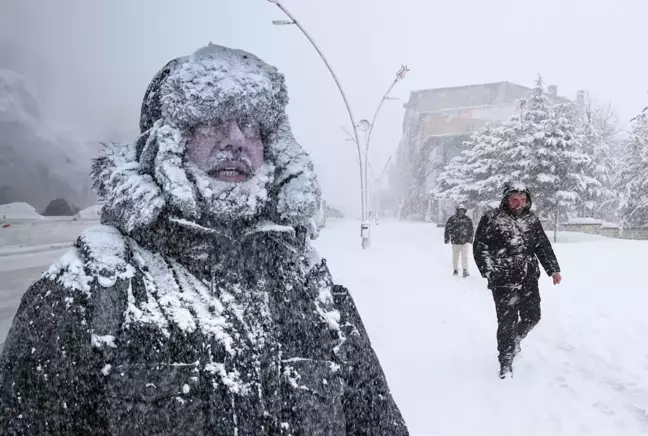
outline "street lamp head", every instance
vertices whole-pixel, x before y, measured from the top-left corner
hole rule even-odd
[[[367,131],[370,129],[371,125],[371,124],[368,120],[364,119],[363,119],[359,121],[358,128],[362,131]]]
[[[407,72],[411,70],[406,66],[405,65],[401,65],[401,67],[399,71],[397,73],[397,78],[398,80],[402,80]]]
[[[290,20],[273,20],[272,23],[274,25],[291,25],[295,24],[295,22]]]

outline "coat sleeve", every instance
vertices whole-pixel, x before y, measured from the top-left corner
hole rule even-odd
[[[347,436],[374,435],[408,436],[409,433],[402,415],[391,394],[387,381],[376,354],[372,348],[370,341],[351,296],[345,287],[337,285],[333,289],[333,293],[335,304],[340,313],[340,325],[346,337],[344,344],[347,351],[348,369],[345,377],[347,386],[343,399],[343,404],[345,415]]]
[[[55,436],[83,434],[104,435],[103,426],[96,416],[96,400],[102,397],[95,391],[101,368],[97,369],[85,316],[87,311],[79,300],[86,298],[81,291],[68,290],[52,280],[42,278],[34,283],[24,295],[8,335],[0,360],[0,434],[8,436],[45,434]]]
[[[489,275],[492,271],[493,261],[491,252],[489,248],[490,240],[488,229],[490,225],[490,219],[488,214],[484,214],[480,220],[474,237],[473,250],[473,257],[476,265],[482,277],[488,278]]]
[[[558,261],[548,237],[542,226],[541,222],[537,218],[535,221],[535,253],[546,273],[550,276],[557,272],[561,272]]]
[[[474,239],[474,232],[475,234],[474,225],[472,219],[468,218],[469,228],[469,235],[468,239],[470,243],[473,243]]]
[[[453,231],[453,226],[454,222],[453,217],[450,217],[446,223],[444,231],[444,241],[446,244],[450,242],[451,235]]]

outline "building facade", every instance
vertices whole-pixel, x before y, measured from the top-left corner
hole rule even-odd
[[[481,128],[488,124],[495,124],[506,120],[519,111],[518,101],[522,98],[527,98],[532,93],[532,88],[508,82],[492,83],[412,91],[409,100],[404,106],[406,110],[403,122],[403,136],[398,148],[397,157],[399,162],[412,162],[426,155],[429,160],[426,172],[414,182],[419,190],[418,198],[429,197],[429,193],[434,189],[438,177],[447,163],[465,149],[464,142],[472,132]],[[430,198],[425,208],[426,219],[438,222],[445,222],[449,213],[454,213],[454,204],[434,204]],[[568,100],[557,95],[557,87],[552,85],[547,88],[550,99],[559,102]],[[400,173],[392,177],[410,177],[405,165],[401,165]],[[412,190],[412,180],[407,183],[402,180],[393,184]],[[584,91],[578,91],[577,100],[584,103]]]

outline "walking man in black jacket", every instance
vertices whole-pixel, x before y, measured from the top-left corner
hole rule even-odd
[[[459,205],[456,210],[456,214],[450,217],[446,223],[444,235],[445,244],[451,243],[453,256],[453,275],[458,276],[458,269],[459,257],[461,254],[461,259],[463,270],[463,277],[469,276],[468,267],[468,252],[474,236],[474,228],[472,220],[466,214],[467,210],[464,205]]]
[[[505,187],[503,199],[499,208],[488,212],[481,218],[477,228],[473,250],[474,259],[482,276],[488,280],[488,286],[493,294],[498,322],[497,338],[500,364],[500,378],[512,377],[512,364],[514,358],[520,350],[520,343],[540,320],[541,314],[538,282],[540,275],[538,260],[555,285],[561,282],[560,268],[550,242],[537,217],[530,209],[532,204],[531,196],[527,188],[522,184],[509,184]]]

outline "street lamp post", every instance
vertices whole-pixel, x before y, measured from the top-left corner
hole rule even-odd
[[[281,2],[280,0],[266,0],[276,5],[291,20],[273,20],[273,25],[296,25],[316,50],[328,69],[337,86],[345,104],[353,129],[353,140],[356,144],[359,162],[361,195],[361,230],[362,246],[364,250],[370,246],[370,225],[368,215],[368,154],[370,142],[375,122],[385,100],[395,100],[388,95],[396,84],[403,79],[405,75],[409,70],[406,66],[402,65],[395,78],[392,82],[380,101],[371,122],[363,119],[360,123],[356,123],[350,105],[339,80],[323,53],[314,40],[299,22]],[[365,132],[365,151],[363,156],[358,132],[358,128]]]
[[[363,167],[362,152],[357,128],[358,126],[353,115],[350,105],[339,80],[323,53],[314,40],[305,29],[279,0],[267,0],[274,4],[286,14],[290,19],[290,21],[284,20],[274,20],[273,25],[296,25],[316,50],[328,69],[335,82],[344,101],[353,128],[354,138],[354,142],[356,143],[359,161],[360,171],[361,203],[361,214],[362,218],[361,229],[362,247],[367,248],[369,244],[369,229],[367,221],[366,196],[366,178],[363,173]]]
[[[396,76],[381,99],[378,105],[371,121],[366,140],[365,149],[365,169],[364,173],[365,179],[365,186],[368,186],[367,178],[368,174],[367,168],[368,164],[368,156],[369,148],[373,130],[375,126],[375,123],[385,100],[394,99],[388,96],[398,82],[404,78],[409,69],[406,65],[401,65],[401,68],[397,71]],[[368,201],[367,191],[365,190],[364,200],[366,204]]]

